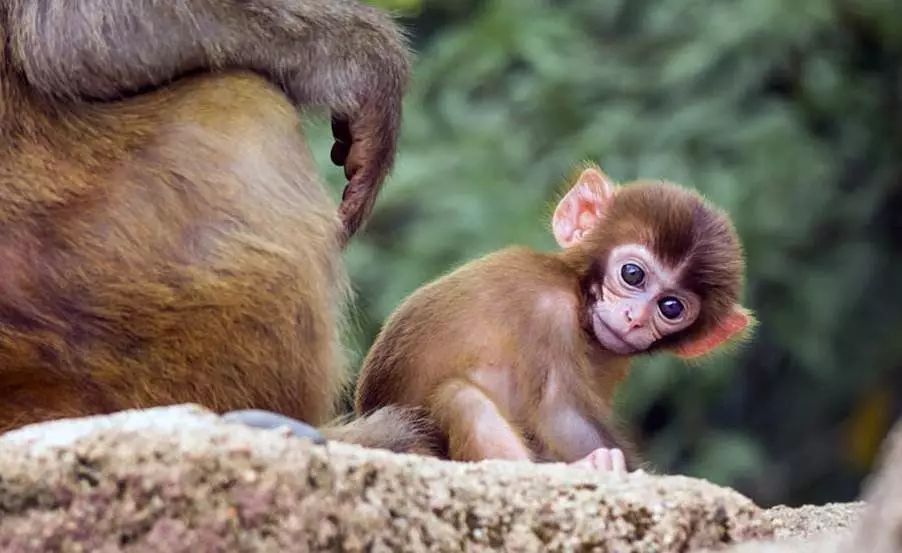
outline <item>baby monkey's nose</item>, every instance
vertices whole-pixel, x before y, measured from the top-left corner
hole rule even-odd
[[[630,330],[644,326],[646,319],[646,309],[640,306],[631,305],[624,308],[624,318]]]

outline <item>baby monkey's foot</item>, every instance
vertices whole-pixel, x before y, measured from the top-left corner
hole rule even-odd
[[[610,449],[606,448],[598,448],[580,460],[570,463],[572,466],[606,472],[611,472],[617,475],[623,475],[627,474],[625,457],[621,449],[614,448]]]

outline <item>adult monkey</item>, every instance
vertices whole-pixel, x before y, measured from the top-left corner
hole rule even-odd
[[[316,425],[327,421],[346,378],[336,330],[348,286],[339,250],[368,214],[393,160],[409,61],[402,35],[386,15],[351,0],[10,0],[0,4],[0,240],[0,432],[35,421],[171,403],[196,402],[219,411],[263,407]],[[338,213],[324,190],[299,129],[296,105],[325,105],[333,114],[333,162],[344,166],[348,182]]]

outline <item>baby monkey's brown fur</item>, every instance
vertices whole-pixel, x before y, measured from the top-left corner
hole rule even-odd
[[[11,0],[0,3],[0,432],[35,421],[192,401],[218,411],[252,408],[276,411],[316,425],[328,422],[347,375],[336,331],[347,296],[347,280],[340,253],[344,239],[362,223],[393,160],[409,61],[402,34],[386,15],[355,1],[329,0],[160,1],[152,0]],[[323,105],[334,114],[336,141],[332,160],[344,165],[350,181],[338,213],[321,181],[301,133],[298,106]],[[359,422],[340,431],[344,439],[372,437]],[[416,433],[422,427],[401,412],[398,424]]]
[[[357,389],[356,410],[362,415],[391,404],[423,407],[437,423],[448,443],[448,457],[459,460],[495,458],[577,462],[599,448],[623,448],[626,444],[613,429],[612,398],[619,383],[628,375],[630,356],[666,348],[688,358],[702,355],[743,333],[752,316],[738,305],[744,267],[740,245],[728,217],[690,190],[662,182],[636,182],[618,188],[596,167],[583,171],[554,214],[554,232],[564,251],[544,253],[518,247],[505,249],[464,266],[415,292],[389,318],[364,362]],[[617,270],[605,270],[620,259],[644,269],[646,281],[630,287]],[[677,317],[667,318],[678,310],[674,300],[684,308]]]

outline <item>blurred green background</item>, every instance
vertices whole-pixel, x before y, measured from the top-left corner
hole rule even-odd
[[[414,83],[408,95],[399,158],[366,231],[356,239],[347,256],[358,298],[349,339],[355,367],[389,312],[413,289],[475,256],[515,243],[546,249],[555,248],[545,217],[559,187],[577,161],[594,160],[617,180],[661,177],[694,186],[732,214],[748,251],[748,286],[745,301],[762,321],[754,340],[740,351],[693,368],[667,357],[640,362],[619,398],[620,413],[633,426],[649,459],[662,471],[694,475],[734,487],[763,505],[853,500],[902,404],[902,5],[898,0],[563,0],[555,1],[517,0],[373,0],[401,15],[417,55]],[[342,182],[340,172],[329,164],[327,124],[314,128],[315,154],[338,191]]]

